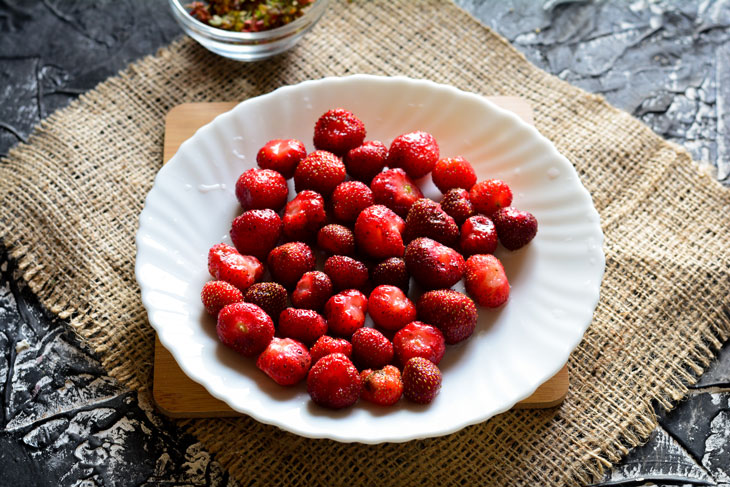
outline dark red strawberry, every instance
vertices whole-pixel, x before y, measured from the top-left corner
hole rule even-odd
[[[258,306],[264,310],[272,319],[276,323],[280,314],[287,306],[287,293],[285,288],[279,284],[274,282],[262,282],[255,284],[248,288],[244,294],[244,301]]]
[[[403,386],[403,395],[410,401],[420,404],[427,404],[433,401],[440,391],[442,380],[442,376],[438,367],[427,359],[420,357],[414,357],[408,361],[404,367],[402,376]]]
[[[373,286],[385,285],[391,285],[399,287],[404,293],[408,292],[410,280],[410,276],[407,271],[405,261],[397,257],[391,257],[377,264],[370,273]]]
[[[253,357],[262,352],[273,338],[275,330],[272,320],[264,310],[254,304],[241,302],[227,305],[218,314],[216,331],[221,342],[244,356]]]
[[[326,150],[341,156],[347,153],[348,151],[361,145],[365,139],[366,133],[364,124],[352,113],[342,108],[336,108],[325,113],[318,119],[315,125],[313,142],[316,148],[322,150]]]
[[[364,263],[347,256],[336,255],[328,258],[324,265],[324,271],[331,279],[334,289],[338,291],[351,288],[361,290],[366,287],[368,280],[368,270]]]
[[[498,210],[493,214],[493,219],[497,234],[502,245],[509,250],[516,250],[528,244],[535,237],[538,227],[537,219],[529,212],[519,210],[513,207],[506,207]]]
[[[441,331],[435,327],[420,321],[415,321],[410,323],[398,331],[393,338],[393,343],[395,355],[399,363],[404,364],[414,357],[423,357],[438,365],[443,357],[446,344],[445,339]]]
[[[227,282],[223,281],[209,281],[204,284],[201,293],[201,300],[207,312],[213,316],[217,316],[218,312],[226,305],[238,302],[243,301],[243,294],[238,288]]]
[[[318,360],[311,368],[307,376],[307,391],[315,404],[332,409],[338,409],[350,406],[356,403],[360,396],[362,388],[362,382],[356,367],[352,363],[348,357],[340,353],[333,353]]]
[[[275,139],[268,142],[261,148],[257,154],[257,163],[260,168],[274,170],[280,173],[284,178],[289,179],[293,177],[296,167],[299,163],[306,155],[306,149],[304,145],[301,141],[294,139],[289,139],[283,140],[279,139]]]
[[[427,237],[451,247],[455,247],[459,239],[459,228],[452,217],[445,213],[439,204],[427,198],[421,198],[412,205],[408,213],[403,234],[404,241],[409,242],[419,237]]]
[[[323,308],[328,299],[333,295],[333,286],[331,280],[325,273],[318,271],[311,271],[303,274],[291,295],[292,304],[298,308],[309,309],[319,311]]]
[[[310,247],[304,243],[300,242],[290,242],[275,248],[270,253],[267,260],[268,268],[274,280],[280,283],[290,289],[294,287],[304,273],[314,270],[316,262],[314,255]]]
[[[338,185],[333,192],[331,198],[334,217],[345,223],[353,223],[362,210],[374,204],[374,200],[372,192],[368,186],[359,181],[347,181]]]
[[[268,254],[276,245],[281,237],[282,229],[282,223],[278,214],[270,209],[257,209],[244,212],[233,220],[230,232],[231,239],[235,247],[241,254],[254,256],[261,260],[265,260]]]
[[[367,369],[361,372],[360,376],[363,384],[363,388],[361,394],[362,399],[383,406],[390,406],[398,402],[402,395],[403,391],[403,384],[400,372],[397,367],[391,365],[387,365],[380,370],[375,370]]]
[[[346,167],[348,174],[354,179],[370,184],[374,176],[380,172],[384,168],[388,152],[387,148],[381,141],[366,141],[360,146],[350,150],[344,157],[343,161]]]
[[[439,148],[437,142],[431,134],[421,131],[417,131],[404,134],[397,137],[393,140],[389,149],[386,165],[392,168],[403,168],[410,177],[416,179],[423,177],[431,171],[439,158]]]
[[[417,184],[409,177],[403,169],[396,168],[384,171],[376,175],[372,181],[370,186],[373,193],[375,203],[387,206],[401,217],[405,219],[412,204],[419,199],[423,197],[423,195]]]
[[[429,238],[418,238],[407,245],[404,258],[408,272],[420,285],[427,289],[448,288],[457,283],[463,276],[465,263],[463,257],[455,250]]]
[[[470,199],[476,213],[481,213],[487,216],[492,216],[492,214],[501,208],[510,206],[512,199],[512,192],[510,188],[504,181],[497,179],[489,179],[475,184],[470,191]]]
[[[478,215],[468,218],[462,226],[461,232],[460,247],[463,255],[482,254],[492,254],[496,250],[497,244],[497,232],[494,224],[491,219],[483,215]]]
[[[228,282],[243,291],[259,280],[260,280],[263,274],[263,266],[257,258],[247,255],[241,255],[232,247],[225,244],[219,244],[210,248],[208,258],[209,266],[209,270],[215,279]]]
[[[278,211],[285,205],[288,195],[288,188],[285,178],[279,173],[269,169],[263,169],[253,168],[244,172],[238,179],[235,186],[235,194],[240,204],[244,211],[252,209],[263,209],[268,208]]]
[[[347,227],[336,224],[329,224],[320,229],[317,236],[317,245],[319,249],[329,254],[338,255],[343,255],[352,256],[355,252],[355,241],[353,232]]]
[[[412,301],[406,296],[400,288],[388,285],[382,285],[375,288],[371,293],[368,299],[368,309],[375,325],[385,330],[392,331],[397,331],[409,323],[416,319],[416,308]]]
[[[325,315],[328,325],[329,333],[343,337],[350,338],[355,331],[364,325],[366,314],[368,310],[368,301],[366,296],[358,290],[350,289],[341,292],[331,297],[327,302],[325,306]]]
[[[327,355],[334,353],[341,353],[345,355],[349,358],[352,356],[352,346],[350,342],[343,338],[335,338],[325,335],[318,339],[310,349],[310,354],[312,358],[312,364],[315,364],[318,360]]]
[[[256,366],[265,373],[278,384],[284,386],[290,386],[298,383],[306,377],[310,368],[311,362],[311,357],[306,347],[301,343],[295,340],[288,338],[278,338],[274,337],[263,352],[259,356],[256,362]]]
[[[310,346],[320,337],[327,333],[327,324],[323,317],[315,311],[310,309],[306,309],[287,308],[279,315],[278,332],[282,337],[292,338]]]
[[[353,334],[351,339],[353,352],[353,360],[361,369],[368,368],[379,368],[388,364],[392,361],[394,354],[393,344],[379,331],[373,328],[364,327],[356,330]]]
[[[326,220],[325,204],[324,200],[320,194],[314,191],[309,190],[305,190],[298,193],[296,197],[286,204],[283,219],[283,233],[287,240],[292,241],[311,241],[315,239],[318,231],[324,224]]]
[[[317,150],[307,155],[298,165],[295,171],[294,177],[295,187],[297,192],[307,189],[313,190],[321,194],[327,198],[339,184],[344,181],[346,174],[345,166],[339,157],[332,153],[321,150]]]
[[[424,293],[417,301],[418,319],[438,328],[443,334],[447,344],[454,344],[469,338],[473,333],[475,329],[478,315],[476,305],[468,296],[457,291],[449,289],[440,289]]]
[[[469,197],[469,192],[461,188],[456,188],[450,190],[445,194],[440,203],[443,210],[454,219],[457,225],[461,225],[468,218],[474,215],[474,209]]]
[[[471,164],[461,156],[440,159],[433,168],[432,175],[432,180],[439,190],[444,194],[451,189],[456,188],[462,188],[468,191],[477,181],[477,176]]]
[[[367,208],[360,213],[355,224],[355,237],[357,248],[368,256],[377,259],[382,259],[390,257],[402,257],[404,250],[404,246],[401,234],[405,225],[404,221],[395,213],[384,205],[374,205]]]
[[[494,255],[487,254],[485,255],[473,255],[467,259],[466,263],[465,282],[466,290],[475,300],[481,306],[492,308],[500,306],[507,301],[510,291],[510,286],[502,264]]]

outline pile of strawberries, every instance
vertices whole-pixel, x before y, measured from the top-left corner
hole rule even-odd
[[[208,270],[215,280],[205,283],[201,296],[206,310],[217,319],[217,333],[222,343],[246,357],[256,357],[256,366],[279,384],[289,387],[305,379],[309,395],[316,404],[332,408],[348,407],[361,399],[383,405],[393,405],[403,396],[416,403],[430,403],[440,390],[442,378],[438,365],[447,346],[470,338],[476,327],[478,306],[496,308],[508,299],[510,288],[503,266],[493,254],[499,243],[511,251],[530,243],[538,228],[533,214],[511,207],[513,193],[505,182],[494,179],[478,182],[473,167],[462,157],[440,158],[438,143],[429,133],[418,131],[396,136],[389,148],[377,141],[365,141],[366,127],[354,114],[339,108],[324,113],[314,125],[314,152],[307,154],[303,143],[294,139],[269,141],[257,154],[258,167],[242,173],[234,190],[244,212],[233,221],[230,233],[233,246],[221,243],[209,249]],[[429,174],[443,196],[440,203],[424,198],[416,180]],[[422,292],[414,304],[407,296],[411,277]],[[287,179],[293,177],[297,195],[288,203]],[[316,269],[315,250],[327,256],[321,271]],[[450,288],[464,278],[468,296]],[[368,312],[375,327],[364,327]]]

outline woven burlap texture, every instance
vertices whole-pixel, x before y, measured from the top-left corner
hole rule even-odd
[[[138,216],[161,163],[164,117],[169,109],[183,102],[241,100],[308,79],[360,73],[426,78],[480,94],[522,96],[534,107],[536,125],[574,165],[600,213],[605,238],[606,271],[594,320],[569,362],[572,386],[563,406],[551,410],[510,412],[443,438],[374,446],[305,439],[247,419],[182,421],[180,426],[197,436],[244,485],[456,485],[578,485],[597,480],[604,469],[646,438],[656,425],[652,403],[668,408],[682,396],[728,336],[730,193],[701,173],[684,151],[667,143],[624,112],[535,68],[504,40],[449,2],[400,0],[380,2],[338,2],[295,50],[264,63],[240,64],[215,57],[187,38],[134,65],[44,121],[28,143],[16,147],[0,165],[0,237],[18,263],[24,278],[49,309],[68,320],[99,356],[112,375],[145,395],[150,381],[154,334],[147,321],[133,273]]]

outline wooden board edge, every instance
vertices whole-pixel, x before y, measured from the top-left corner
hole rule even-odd
[[[516,403],[513,409],[549,409],[560,405],[564,400],[568,392],[570,383],[568,366],[565,364],[558,373],[539,386],[533,394],[524,400]]]

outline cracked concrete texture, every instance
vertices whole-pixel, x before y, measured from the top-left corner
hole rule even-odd
[[[0,485],[67,485],[234,485],[232,481],[194,438],[184,437],[143,398],[123,389],[102,370],[92,353],[79,344],[64,324],[45,314],[32,296],[18,285],[5,255],[0,258]],[[459,4],[503,35],[537,65],[574,84],[599,94],[649,124],[657,133],[687,147],[698,160],[715,169],[718,178],[729,185],[730,163],[730,0],[705,0],[701,2],[655,1],[507,0],[503,1],[457,0]],[[104,0],[92,3],[73,0],[0,1],[0,155],[28,136],[37,122],[142,55],[149,54],[178,34],[179,30],[167,12],[166,0]],[[634,450],[601,484],[698,485],[730,485],[730,347],[726,346],[719,359],[697,385],[696,391],[665,416],[647,444]]]
[[[0,424],[0,485],[66,485],[105,486],[173,484],[231,486],[236,485],[194,438],[179,434],[174,425],[158,415],[148,401],[123,387],[107,375],[96,358],[76,338],[65,324],[57,322],[41,308],[34,296],[16,284],[12,266],[7,266],[7,255],[1,255],[5,268],[0,274],[0,377],[0,403],[3,412]]]
[[[633,114],[649,125],[658,134],[687,148],[695,159],[715,168],[716,178],[730,184],[730,134],[727,130],[730,104],[727,87],[730,81],[730,0],[682,2],[664,0],[602,1],[548,1],[510,0],[506,2],[484,2],[477,0],[456,0],[459,4],[506,37],[535,64],[567,81],[591,92],[603,94],[609,102]]]

